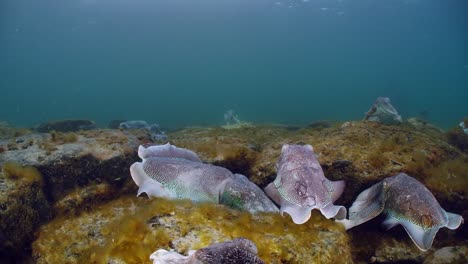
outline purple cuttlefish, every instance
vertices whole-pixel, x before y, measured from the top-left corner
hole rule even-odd
[[[431,192],[420,182],[404,173],[401,173],[387,178],[372,186],[360,194],[349,210],[349,219],[339,221],[348,229],[361,224],[375,217],[381,213],[385,213],[388,216],[382,224],[387,230],[399,224],[401,224],[419,249],[425,251],[430,248],[436,234],[441,227],[446,227],[450,229],[457,229],[464,220],[460,215],[446,212],[439,204]]]
[[[270,183],[265,189],[266,194],[281,206],[280,213],[285,212],[291,216],[295,224],[304,224],[310,218],[312,209],[319,209],[327,219],[331,218],[342,219],[346,218],[346,208],[342,206],[335,206],[333,204],[343,192],[345,185],[344,181],[331,181],[326,178],[320,165],[316,158],[311,145],[283,145],[281,155],[277,164],[277,176],[274,182]]]

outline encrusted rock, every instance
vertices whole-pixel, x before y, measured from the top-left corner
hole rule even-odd
[[[310,221],[303,225],[296,225],[288,218],[284,218],[277,214],[270,214],[253,215],[213,204],[194,204],[188,201],[172,201],[161,199],[148,200],[141,197],[123,197],[72,218],[62,216],[39,228],[37,240],[33,244],[33,255],[36,263],[57,263],[65,260],[69,263],[147,263],[151,253],[158,249],[173,250],[180,254],[187,255],[188,251],[203,248],[211,244],[240,237],[244,237],[255,243],[258,249],[258,256],[267,263],[352,263],[347,235],[340,225],[326,219],[314,212]]]
[[[17,150],[6,151],[0,154],[0,165],[5,162],[12,161],[25,165],[35,166],[43,175],[47,188],[48,194],[56,201],[75,188],[80,188],[92,183],[107,182],[117,187],[121,186],[127,181],[131,180],[128,169],[133,162],[137,160],[136,150],[141,143],[150,142],[146,134],[138,135],[115,130],[94,130],[73,134],[33,134],[24,137],[24,143],[18,144]]]
[[[463,264],[468,263],[468,246],[464,245],[462,246],[448,247],[444,247],[434,252],[424,260],[424,264]]]
[[[36,127],[36,131],[43,133],[46,133],[51,131],[64,132],[73,132],[82,130],[86,130],[95,129],[96,127],[94,121],[89,120],[85,120],[77,119],[75,120],[62,120],[52,121],[46,122],[41,124]]]
[[[29,253],[30,248],[30,244],[34,238],[33,233],[39,224],[49,219],[52,216],[48,200],[43,192],[43,180],[39,172],[34,168],[24,168],[17,164],[9,164],[3,167],[3,172],[0,172],[0,262],[5,263],[12,261],[17,261]]]

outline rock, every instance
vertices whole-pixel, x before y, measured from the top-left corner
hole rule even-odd
[[[446,133],[446,136],[449,143],[462,151],[466,153],[468,153],[468,134],[465,133],[463,129],[457,127],[450,130]]]
[[[25,128],[16,128],[9,125],[8,123],[0,121],[0,140],[3,139],[11,139],[15,137],[20,137],[24,135],[30,134],[31,132],[29,129]],[[0,145],[0,147],[5,148],[5,147]],[[0,153],[2,152],[0,149]]]
[[[333,127],[336,123],[335,121],[329,120],[319,120],[321,121],[316,121],[311,123],[306,127],[311,128],[313,128],[319,130],[321,129]]]
[[[284,218],[277,214],[267,214],[255,215],[230,209],[224,206],[209,204],[194,204],[188,201],[172,201],[161,199],[150,200],[140,197],[122,197],[72,218],[63,216],[39,228],[37,240],[33,244],[33,255],[36,263],[57,263],[65,260],[69,263],[140,263],[147,262],[151,253],[158,249],[173,250],[180,254],[187,255],[188,251],[203,248],[211,244],[228,240],[238,237],[244,237],[255,243],[258,249],[258,256],[267,263],[352,263],[350,249],[346,234],[341,226],[323,218],[319,213],[313,213],[310,221],[303,225],[295,225],[290,218]]]
[[[378,97],[370,109],[365,115],[364,120],[379,122],[383,124],[390,125],[394,125],[402,123],[402,119],[395,108],[391,104],[389,97]]]
[[[468,187],[468,156],[446,142],[445,138],[438,133],[432,133],[409,126],[388,126],[375,122],[361,121],[359,122],[347,122],[342,125],[318,130],[311,128],[291,130],[278,126],[257,126],[235,130],[228,130],[220,128],[196,128],[183,130],[170,134],[173,143],[180,147],[190,149],[196,152],[204,162],[212,163],[225,167],[234,172],[246,175],[253,182],[262,187],[273,181],[276,174],[275,166],[283,144],[312,144],[327,178],[334,181],[345,180],[346,186],[343,194],[335,203],[350,206],[359,193],[386,177],[402,172],[408,173],[423,183],[432,192],[444,209],[459,214],[468,220],[468,202],[466,194]],[[455,246],[461,243],[463,235],[467,234],[468,228],[462,225],[461,230],[441,232],[437,235],[433,246],[435,250],[442,246]],[[368,236],[375,236],[375,246],[386,240],[398,236],[405,242],[403,251],[410,252],[419,251],[402,229],[398,229],[383,235],[373,232]],[[368,250],[365,261],[369,261],[376,251],[380,252],[377,256],[383,260],[387,251],[374,247]],[[354,260],[359,261],[363,260],[363,255],[357,254]],[[417,260],[422,260],[423,256],[417,254]],[[360,244],[353,238],[351,243]],[[368,248],[370,243],[366,242],[364,246]],[[378,226],[384,220],[380,219]],[[370,226],[364,225],[364,230]],[[449,236],[443,234],[457,234]]]
[[[33,232],[41,223],[51,218],[51,214],[50,206],[43,191],[43,179],[39,172],[33,167],[28,167],[24,168],[17,164],[10,163],[4,165],[0,177],[0,261],[3,263],[16,262],[29,253],[31,243],[34,237]]]
[[[63,120],[51,121],[44,123],[40,124],[35,130],[42,133],[46,133],[51,131],[64,132],[74,132],[82,130],[88,130],[95,129],[96,127],[94,121],[88,120],[82,120],[79,119],[75,120]]]
[[[112,129],[119,129],[120,124],[127,121],[128,120],[118,119],[116,120],[111,120],[108,125],[107,128]]]
[[[72,190],[96,183],[107,183],[116,188],[123,188],[126,182],[131,182],[129,171],[130,165],[138,159],[136,152],[139,145],[147,142],[151,142],[146,133],[129,133],[116,130],[94,130],[70,135],[66,134],[53,136],[55,134],[33,134],[24,137],[25,143],[19,144],[18,149],[4,152],[0,154],[0,165],[8,161],[12,161],[36,167],[42,174],[47,186],[47,193],[55,201],[59,200]],[[1,140],[0,145],[3,145]]]
[[[443,139],[444,135],[445,132],[440,128],[420,118],[414,117],[413,117],[406,120],[405,119],[405,124],[407,124],[413,128],[414,129],[429,135]]]
[[[152,142],[146,131],[91,130],[70,135],[57,133],[53,142],[51,134],[37,134],[21,136],[20,142],[15,138],[0,141],[5,150],[0,153],[0,162],[13,161],[36,166],[43,175],[46,192],[58,217],[40,228],[33,251],[39,263],[72,262],[89,262],[90,258],[99,258],[110,254],[109,261],[131,257],[137,262],[149,261],[149,255],[158,248],[173,249],[180,253],[244,235],[243,228],[251,235],[246,237],[258,245],[260,257],[270,264],[279,259],[288,263],[313,261],[318,262],[322,257],[340,264],[344,259],[351,262],[350,249],[355,262],[379,261],[392,262],[404,261],[421,262],[428,256],[422,254],[400,226],[384,234],[379,227],[383,219],[375,219],[345,233],[338,230],[333,221],[324,219],[315,211],[305,225],[292,225],[291,218],[279,219],[263,216],[251,218],[245,213],[224,209],[219,213],[210,205],[192,205],[185,202],[163,203],[159,200],[149,201],[122,196],[136,193],[136,187],[131,180],[128,169],[133,162],[137,161],[136,150],[138,145]],[[168,133],[172,144],[195,151],[204,162],[224,167],[235,173],[244,174],[253,182],[263,188],[277,176],[275,166],[283,144],[312,144],[326,177],[333,181],[346,180],[344,194],[335,202],[349,207],[360,192],[386,177],[402,172],[410,174],[427,186],[446,210],[468,217],[467,184],[468,156],[446,142],[445,138],[408,125],[388,126],[376,122],[360,121],[320,129],[312,128],[289,129],[283,126],[267,126],[255,125],[233,129],[225,129],[221,127],[191,128]],[[467,227],[463,224],[460,231],[440,230],[428,255],[443,247],[460,247],[466,245]],[[264,221],[281,224],[263,226]],[[295,246],[290,246],[296,238],[301,242]],[[400,254],[390,250],[397,245]],[[112,239],[119,242],[112,245],[107,242]],[[269,230],[263,236],[259,230]],[[333,252],[329,257],[325,252]],[[342,258],[334,259],[342,253]],[[351,240],[346,240],[347,233]]]
[[[461,264],[468,263],[468,246],[464,245],[465,246],[444,247],[434,252],[424,260],[424,264],[457,264],[455,263]]]

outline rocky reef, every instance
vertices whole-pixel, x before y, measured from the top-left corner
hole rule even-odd
[[[50,121],[43,123],[39,124],[35,129],[37,131],[43,133],[52,132],[50,131],[67,132],[73,132],[83,130],[88,130],[95,129],[96,127],[95,122],[90,120],[80,119],[71,119],[69,120],[60,120]]]
[[[258,249],[258,256],[267,263],[395,263],[399,262],[426,263],[462,263],[466,260],[468,228],[464,224],[456,231],[445,229],[439,231],[431,248],[424,252],[417,248],[400,226],[386,232],[379,226],[383,219],[378,217],[346,232],[342,226],[314,211],[309,221],[302,225],[295,225],[290,217],[264,213],[253,215],[220,205],[135,197],[137,189],[130,176],[129,166],[138,160],[137,147],[153,142],[146,131],[109,129],[74,132],[55,132],[40,134],[12,135],[0,141],[0,164],[4,168],[0,180],[1,241],[9,241],[13,237],[18,241],[0,244],[0,253],[7,264],[27,255],[38,263],[78,263],[84,260],[89,263],[150,263],[149,255],[157,249],[174,250],[182,255],[218,242],[244,237],[254,242]],[[399,125],[389,125],[368,121],[340,123],[327,122],[326,126],[295,127],[266,125],[250,125],[226,129],[222,127],[190,128],[168,133],[171,144],[196,152],[203,162],[224,167],[235,173],[246,175],[253,182],[263,188],[277,177],[275,166],[284,144],[312,145],[325,176],[332,181],[346,180],[346,188],[336,203],[349,207],[359,193],[387,177],[403,172],[413,176],[431,191],[444,209],[459,214],[468,219],[468,206],[466,190],[468,190],[468,155],[448,142],[446,134],[434,126],[417,122],[405,122]],[[40,181],[33,177],[9,177],[12,168],[23,168],[35,167],[41,176]],[[17,223],[24,223],[21,229],[3,228],[13,226]],[[5,211],[4,203],[9,205],[10,211]],[[25,210],[31,214],[13,213]]]

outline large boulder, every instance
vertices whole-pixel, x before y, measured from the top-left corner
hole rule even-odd
[[[348,239],[343,227],[333,221],[327,220],[317,212],[313,213],[311,218],[305,225],[295,225],[289,217],[282,218],[278,213],[266,213],[255,215],[245,212],[237,211],[221,205],[211,204],[195,204],[189,201],[171,201],[163,199],[150,200],[131,196],[120,198],[74,217],[60,217],[41,227],[36,240],[33,245],[33,257],[37,263],[58,263],[65,260],[69,263],[147,263],[151,253],[159,249],[172,250],[184,255],[190,250],[196,250],[217,242],[221,242],[243,236],[255,243],[258,249],[258,256],[267,263],[352,263]]]
[[[0,175],[0,262],[7,263],[15,261],[19,256],[23,256],[29,254],[31,242],[34,238],[34,230],[42,223],[48,220],[52,216],[49,202],[44,194],[43,189],[44,184],[42,176],[34,167],[24,167],[15,163],[8,163],[3,165]]]

